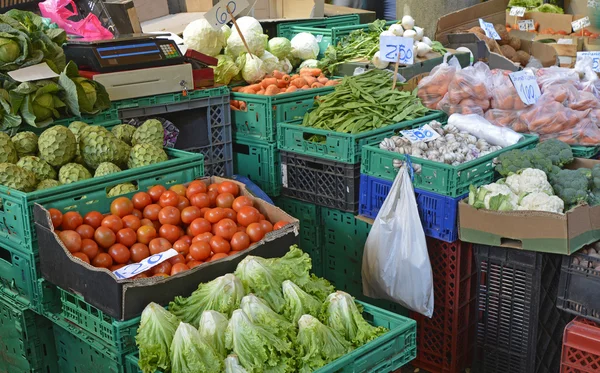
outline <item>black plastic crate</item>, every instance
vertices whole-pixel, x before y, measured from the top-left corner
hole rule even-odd
[[[559,371],[563,332],[566,324],[574,317],[556,308],[561,259],[560,255],[532,252],[506,248],[476,245],[475,252],[478,285],[477,292],[477,339],[473,370],[478,373],[555,373]]]
[[[296,153],[280,151],[282,174],[282,195],[326,207],[354,213],[358,213],[360,176],[360,163],[352,164],[342,163]]]
[[[600,297],[597,292],[600,288],[600,258],[581,252],[572,256],[566,256],[563,258],[559,288],[557,307],[572,314],[581,316],[594,321],[600,323]]]

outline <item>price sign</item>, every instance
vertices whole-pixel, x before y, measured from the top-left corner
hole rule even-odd
[[[535,26],[534,21],[532,20],[521,20],[523,21],[519,21],[518,24],[519,30],[524,31],[534,30]]]
[[[509,76],[515,87],[520,98],[524,104],[528,105],[535,104],[541,95],[541,92],[538,85],[535,77],[532,73],[525,71],[520,71],[509,74]]]
[[[588,0],[587,3],[587,7],[591,8],[595,8],[599,7],[600,3],[598,0]]]
[[[592,67],[595,72],[600,72],[600,51],[587,51],[585,52],[577,52],[577,60],[580,60],[584,58],[588,58],[592,59]]]
[[[396,63],[399,55],[399,64],[413,64],[414,59],[413,50],[414,39],[395,36],[382,36],[380,39],[380,58],[384,61]]]
[[[487,37],[497,40],[501,40],[501,38],[495,29],[493,24],[491,23],[486,22],[481,19],[479,19],[480,27],[484,30]]]
[[[523,17],[526,11],[526,8],[524,7],[512,7],[509,14],[511,16],[519,17]]]
[[[235,16],[250,5],[246,0],[223,0],[218,3],[204,15],[205,18],[215,30],[218,30],[225,24],[232,20],[227,9]]]
[[[591,25],[589,18],[589,17],[586,16],[586,17],[579,19],[575,21],[571,22],[573,30],[573,31],[577,31],[582,29]]]
[[[178,255],[179,253],[172,248],[168,250],[151,256],[145,259],[138,263],[131,264],[121,268],[113,272],[116,277],[120,279],[127,279],[135,276],[146,271],[159,264],[169,259]]]
[[[400,131],[401,134],[405,137],[412,143],[423,142],[427,142],[432,141],[440,137],[440,135],[428,125],[424,125],[423,127],[416,129]]]

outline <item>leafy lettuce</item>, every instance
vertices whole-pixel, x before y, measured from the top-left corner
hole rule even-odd
[[[233,354],[228,356],[225,360],[225,373],[248,373],[239,363],[238,356]]]
[[[303,315],[298,322],[297,350],[299,358],[299,373],[311,373],[351,351],[353,349],[351,343],[344,339],[342,335],[337,331],[323,324],[316,318],[310,315]]]
[[[322,303],[311,295],[305,292],[292,281],[287,280],[283,282],[282,286],[285,302],[283,313],[286,317],[289,320],[295,324],[304,315],[308,314],[316,317],[319,313]]]
[[[139,349],[139,365],[143,373],[153,373],[159,369],[165,371],[170,369],[171,365],[169,354],[169,349],[179,322],[176,317],[167,311],[161,306],[155,303],[151,303],[147,305],[142,313],[140,325],[137,331],[136,339],[136,343]]]
[[[221,313],[214,311],[204,311],[201,316],[200,320],[200,324],[198,329],[201,337],[214,348],[216,353],[220,355],[221,358],[225,358],[227,351],[225,347],[225,334],[229,320]]]
[[[171,368],[171,373],[189,373],[193,372],[212,373],[221,373],[224,366],[223,360],[207,342],[203,340],[199,332],[191,325],[184,323],[180,323],[176,331],[170,348]]]
[[[295,325],[289,322],[286,318],[275,312],[263,301],[251,293],[243,298],[240,307],[252,322],[274,331],[278,336],[292,340],[295,338]]]

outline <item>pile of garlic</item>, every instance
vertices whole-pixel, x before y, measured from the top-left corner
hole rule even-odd
[[[393,136],[390,138],[386,138],[379,144],[379,148],[398,153],[456,166],[502,149],[502,147],[490,145],[486,140],[478,138],[464,131],[460,131],[453,125],[442,126],[441,122],[433,121],[427,124],[441,136],[431,142],[421,142],[411,143],[407,138],[400,136]]]
[[[424,35],[424,29],[415,25],[415,20],[409,15],[404,15],[400,23],[390,25],[389,29],[382,32],[379,36],[399,36],[414,39],[413,54],[416,57],[423,57],[432,51],[432,40]],[[389,66],[389,62],[382,61],[380,57],[380,53],[379,51],[375,53],[371,63],[378,69],[384,69]]]

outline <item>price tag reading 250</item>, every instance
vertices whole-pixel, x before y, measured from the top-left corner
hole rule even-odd
[[[423,127],[416,129],[399,131],[405,137],[412,143],[423,142],[427,142],[432,141],[440,137],[440,135],[428,125],[424,125]]]
[[[509,76],[515,87],[520,98],[524,104],[528,105],[535,104],[541,95],[541,92],[537,83],[536,77],[532,73],[525,71],[520,71],[509,74]]]
[[[169,259],[178,255],[179,253],[172,248],[168,250],[151,256],[145,259],[138,263],[131,264],[123,267],[113,272],[116,277],[120,279],[127,279],[135,276],[142,273],[163,262]]]
[[[245,0],[222,0],[207,12],[206,12],[204,16],[205,18],[215,30],[218,30],[225,24],[232,20],[231,19],[228,10],[235,16],[248,7],[249,3]]]
[[[380,39],[380,59],[387,62],[397,63],[397,61],[401,64],[413,64],[414,58],[413,47],[414,39],[395,36],[382,36]]]

